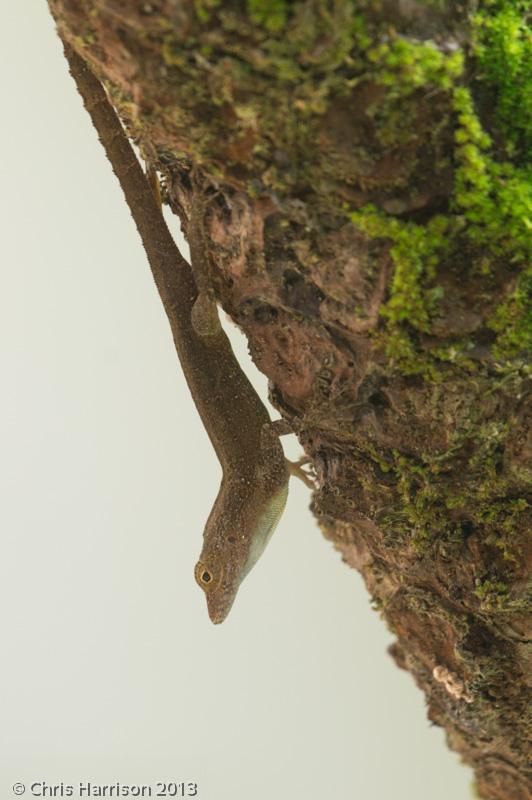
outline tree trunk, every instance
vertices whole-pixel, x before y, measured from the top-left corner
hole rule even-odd
[[[312,505],[324,534],[363,576],[376,606],[398,639],[391,649],[398,666],[409,670],[426,695],[430,720],[446,729],[449,744],[475,769],[479,796],[496,800],[524,800],[532,795],[526,769],[531,723],[527,710],[528,609],[526,583],[531,551],[527,535],[531,443],[530,409],[526,401],[529,370],[532,225],[530,72],[532,56],[525,1],[489,0],[473,10],[459,2],[286,0],[49,0],[60,31],[103,81],[132,138],[163,178],[165,198],[186,225],[190,199],[190,169],[198,168],[217,189],[207,220],[214,288],[222,306],[246,333],[255,362],[270,379],[272,400],[299,436],[319,478]]]

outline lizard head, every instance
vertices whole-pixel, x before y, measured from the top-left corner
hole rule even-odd
[[[195,579],[204,592],[206,597],[209,617],[214,624],[218,624],[224,621],[232,606],[240,584],[238,577],[238,568],[228,560],[225,564],[220,561],[216,563],[203,552],[195,568]]]
[[[257,497],[247,498],[242,490],[231,497],[235,487],[222,486],[205,528],[203,549],[195,569],[195,579],[205,593],[209,616],[214,625],[223,622],[231,609],[241,583],[260,557],[277,525],[285,505],[288,491],[288,479],[269,499],[257,502]]]

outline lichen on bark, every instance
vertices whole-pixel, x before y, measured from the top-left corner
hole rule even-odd
[[[163,177],[167,201],[186,223],[192,164],[219,189],[208,218],[214,284],[220,302],[247,334],[255,361],[272,381],[272,398],[299,435],[320,479],[312,504],[323,531],[350,564],[360,570],[377,607],[398,638],[392,653],[400,666],[409,669],[427,697],[430,718],[446,729],[449,743],[475,768],[479,795],[494,800],[529,797],[527,683],[530,606],[529,594],[530,409],[526,397],[530,380],[532,215],[530,8],[524,0],[485,0],[479,3],[359,0],[240,1],[210,0],[48,0],[61,31],[105,83],[131,135]]]

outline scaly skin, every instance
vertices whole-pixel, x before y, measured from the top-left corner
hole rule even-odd
[[[222,622],[228,614],[243,579],[260,556],[272,533],[285,505],[288,488],[289,473],[279,440],[272,427],[266,409],[237,362],[228,340],[219,323],[213,324],[211,314],[206,331],[192,321],[202,304],[194,309],[199,294],[191,269],[179,252],[166,225],[157,200],[102,86],[79,55],[65,42],[65,54],[79,92],[121,186],[142,240],[157,288],[169,320],[175,345],[190,391],[223,470],[221,486],[205,527],[203,548],[195,571],[196,579],[206,595],[209,615],[214,624]],[[194,271],[200,276],[206,276],[205,253],[201,232],[203,227],[193,221],[189,234]]]

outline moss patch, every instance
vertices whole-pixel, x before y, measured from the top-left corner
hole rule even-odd
[[[277,32],[283,29],[286,23],[287,15],[287,5],[285,0],[247,0],[248,14],[253,22],[263,26],[269,31],[273,33]]]
[[[463,58],[461,52],[441,53],[432,44],[392,41],[369,49],[367,55],[374,79],[391,88],[384,107],[389,106],[391,96],[404,97],[419,86],[433,85],[447,91],[454,116],[455,159],[454,186],[448,215],[434,215],[425,225],[414,224],[368,206],[351,214],[351,220],[370,238],[385,238],[391,240],[390,252],[395,268],[389,299],[381,311],[384,321],[383,338],[387,354],[405,374],[419,373],[435,380],[438,368],[464,348],[453,342],[450,349],[445,343],[426,352],[421,351],[416,331],[431,335],[431,320],[442,293],[435,280],[444,260],[467,247],[472,265],[481,262],[485,271],[495,270],[504,261],[516,277],[507,281],[506,297],[484,323],[498,335],[492,353],[500,360],[509,359],[532,347],[532,273],[529,266],[532,256],[532,170],[526,165],[496,160],[492,138],[480,122],[470,88],[463,84]],[[505,130],[515,120],[514,136],[509,136],[511,153],[527,149],[528,136],[532,136],[530,78],[530,33],[526,34],[518,2],[510,8],[477,14],[473,21],[479,70],[486,68],[490,82],[501,76],[497,117]],[[461,358],[461,367],[473,369],[472,361]]]
[[[496,121],[505,138],[504,145],[509,156],[519,156],[525,161],[532,159],[532,93],[530,83],[532,72],[532,37],[529,20],[526,15],[530,10],[530,3],[526,0],[490,0],[474,17],[474,28],[473,51],[478,67],[477,80],[495,93],[496,111]]]
[[[443,216],[434,216],[426,226],[403,222],[381,212],[369,205],[361,211],[352,213],[350,218],[358,228],[372,238],[392,239],[390,252],[395,268],[391,283],[389,300],[381,309],[382,316],[388,321],[385,348],[388,356],[394,360],[407,375],[425,371],[426,366],[417,354],[415,344],[408,331],[412,329],[429,334],[431,316],[442,294],[442,288],[434,283],[436,266],[448,244],[447,236],[450,220]]]

